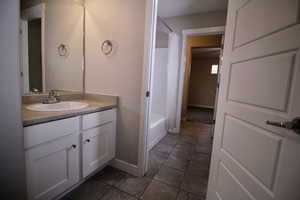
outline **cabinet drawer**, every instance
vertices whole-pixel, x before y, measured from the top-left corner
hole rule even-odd
[[[82,119],[82,127],[83,129],[87,129],[95,127],[103,124],[109,122],[113,121],[115,117],[115,109],[110,109],[112,110],[108,110],[95,113],[84,115]]]
[[[24,128],[24,145],[25,149],[27,149],[33,146],[46,142],[77,132],[79,132],[79,125],[80,117],[72,117],[74,118],[70,118],[51,122],[41,124],[27,127]]]

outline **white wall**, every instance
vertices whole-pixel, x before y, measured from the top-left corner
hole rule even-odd
[[[0,112],[2,115],[0,118],[0,131],[1,135],[0,144],[0,158],[1,162],[0,167],[0,177],[1,199],[26,199],[25,167],[23,144],[23,137],[21,117],[21,97],[20,80],[19,57],[19,0],[2,0],[0,8],[0,23],[2,27],[0,30],[0,90],[1,97],[0,102]]]
[[[215,58],[207,57],[209,58],[202,57],[198,58],[192,55],[191,71],[189,83],[189,88],[188,105],[197,106],[207,106],[213,108],[215,103],[216,92],[217,86],[217,78],[218,78],[217,74],[211,74],[211,69],[214,64],[218,65],[219,63],[219,57]]]
[[[100,0],[86,0],[86,91],[92,93],[102,93],[120,96],[119,101],[116,153],[117,158],[133,164],[137,164],[138,156],[138,150],[140,111],[143,64],[144,32],[145,22],[145,0],[132,0],[128,1],[120,0],[112,0],[108,1]],[[115,44],[116,51],[114,55],[109,56],[105,56],[101,53],[100,48],[101,43],[107,39],[112,40]]]
[[[150,109],[151,107],[150,114],[150,119],[153,114],[158,114],[163,116],[166,117],[167,105],[167,94],[168,62],[168,48],[156,48],[155,51],[155,62],[152,77],[153,77],[152,82],[152,86],[151,92],[152,90],[152,95],[150,101]]]

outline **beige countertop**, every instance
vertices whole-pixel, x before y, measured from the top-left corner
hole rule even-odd
[[[22,107],[22,113],[23,125],[24,127],[38,124],[67,118],[90,113],[97,112],[110,109],[117,107],[117,103],[113,101],[103,101],[84,99],[75,99],[71,101],[73,101],[87,103],[89,104],[89,106],[85,108],[77,110],[66,111],[52,112],[46,112],[32,111],[25,108],[30,104],[23,104]]]

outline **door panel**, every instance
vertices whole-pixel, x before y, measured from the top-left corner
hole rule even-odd
[[[53,152],[50,154],[44,157],[40,158],[38,162],[36,164],[36,172],[39,184],[36,186],[38,186],[35,191],[35,193],[38,193],[48,188],[55,187],[63,183],[68,180],[67,174],[68,168],[68,166],[67,151],[63,150],[64,151]],[[45,172],[49,171],[49,169],[55,169],[55,173],[51,173],[51,176],[45,176]]]
[[[237,47],[260,38],[261,37],[266,36],[271,33],[298,22],[298,10],[299,4],[298,0],[267,0],[263,3],[256,0],[250,0],[237,10],[237,15],[236,24],[237,22],[236,30],[234,46]],[[273,6],[269,6],[270,3]]]
[[[231,69],[229,86],[228,95],[229,100],[237,101],[254,105],[268,108],[282,111],[286,111],[286,108],[291,81],[291,75],[294,63],[295,52],[289,52],[291,53],[277,54],[275,55],[257,59],[253,59],[243,62],[236,63],[231,65]]]
[[[237,160],[232,157],[226,150],[222,149],[220,152],[220,157],[222,157],[222,164],[228,168],[233,173],[237,180],[244,184],[242,185],[247,185],[247,191],[258,199],[261,200],[272,200],[274,195],[272,191],[265,186],[257,177],[253,176],[251,172],[246,168]]]
[[[222,148],[230,154],[237,160],[238,160],[241,165],[246,166],[247,171],[260,180],[269,188],[271,188],[273,182],[275,171],[274,167],[276,164],[281,143],[281,138],[262,129],[247,123],[241,120],[226,115],[225,122],[224,131],[224,135]]]
[[[299,157],[300,147],[300,136],[291,130],[265,124],[267,120],[280,122],[289,121],[300,116],[300,50],[299,0],[282,1],[278,0],[261,1],[257,0],[230,0],[229,5],[225,38],[224,58],[221,81],[213,149],[208,190],[207,200],[222,199],[229,199],[233,200],[240,199],[273,200],[300,200],[300,161]]]
[[[52,199],[63,192],[74,184],[79,181],[79,136],[75,134],[70,136],[64,137],[58,140],[41,145],[26,151],[26,168],[27,172],[28,194],[30,200],[32,199],[41,200],[48,199]]]
[[[278,168],[277,178],[275,184],[274,190],[276,191],[276,198],[274,199],[285,200],[299,200],[300,198],[299,190],[300,186],[300,178],[299,171],[300,167],[299,154],[299,141],[287,140],[286,140],[282,146],[281,154],[279,163]]]
[[[218,182],[218,193],[217,193],[220,200],[252,200],[251,196],[250,195],[247,191],[238,181],[230,171],[226,168],[222,162],[221,162],[219,166],[219,172],[218,177],[219,175]]]
[[[83,176],[86,177],[96,170],[103,166],[106,163],[114,157],[115,151],[114,153],[115,145],[115,131],[114,126],[116,125],[112,122],[110,122],[99,127],[88,130],[83,133],[83,169]]]

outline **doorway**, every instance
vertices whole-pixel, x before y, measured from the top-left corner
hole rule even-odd
[[[215,103],[217,94],[219,65],[220,57],[220,48],[212,48],[192,47],[191,66],[191,70],[189,84],[189,93],[187,102],[186,121],[194,121],[206,124],[213,124],[213,117],[215,110]]]
[[[192,18],[195,16],[181,16],[172,18],[168,18],[160,12],[158,14],[167,25],[170,25],[171,29],[179,35],[179,50],[177,53],[177,59],[179,63],[177,70],[176,83],[171,87],[176,90],[175,101],[174,127],[170,130],[169,128],[167,135],[164,137],[150,150],[148,145],[151,128],[151,102],[155,94],[151,87],[156,78],[153,72],[155,65],[155,42],[158,36],[156,33],[157,25],[157,12],[161,7],[160,3],[164,3],[164,1],[149,1],[146,26],[148,30],[145,39],[148,42],[145,48],[145,64],[144,71],[145,79],[143,90],[147,95],[149,91],[151,96],[142,103],[145,111],[145,115],[143,115],[142,133],[140,138],[141,144],[140,146],[145,150],[140,153],[139,165],[140,173],[153,179],[149,188],[160,186],[158,187],[173,187],[180,192],[179,196],[186,195],[194,196],[196,198],[204,198],[205,196],[208,179],[208,174],[210,158],[210,152],[206,150],[211,149],[211,138],[209,134],[208,138],[210,142],[205,144],[205,146],[200,146],[197,140],[192,137],[179,134],[181,130],[181,114],[183,87],[185,67],[184,66],[185,61],[183,59],[186,55],[186,48],[185,44],[188,36],[197,36],[201,35],[205,36],[223,34],[225,30],[223,24],[225,24],[226,12],[224,15],[224,23],[216,24],[208,26],[209,28],[205,25],[198,28],[196,24],[192,26],[184,21],[183,25],[176,22]],[[209,128],[201,127],[205,133],[210,133]],[[195,17],[203,18],[201,17],[207,14],[200,14]],[[216,47],[217,45],[211,45],[210,47]],[[205,167],[201,167],[204,162]],[[193,173],[199,170],[197,174]],[[185,29],[187,28],[195,28],[193,29]],[[167,120],[170,119],[168,115]]]
[[[146,189],[145,194],[151,194],[151,188],[174,188],[178,192],[178,197],[186,195],[198,199],[205,198],[206,194],[206,188],[208,183],[209,165],[212,146],[211,131],[211,126],[208,124],[204,124],[198,127],[189,127],[194,131],[200,133],[195,137],[189,134],[185,135],[181,134],[181,113],[185,68],[185,59],[188,51],[191,58],[192,56],[192,50],[196,50],[200,48],[219,48],[225,28],[223,26],[213,27],[207,28],[203,28],[191,29],[180,31],[179,50],[177,53],[177,59],[179,63],[177,70],[176,85],[172,85],[176,90],[175,121],[175,125],[173,131],[169,131],[161,140],[150,148],[146,148],[144,160],[145,167],[144,174],[152,180],[150,186]],[[155,20],[151,34],[153,34],[149,40],[151,42],[150,55],[147,53],[147,58],[151,61],[149,69],[152,73],[148,73],[148,79],[145,81],[154,85],[159,82],[155,79],[159,77],[153,73],[153,69],[155,70],[155,61],[156,49],[155,41],[162,38],[157,34],[157,20],[155,12],[150,17]],[[147,132],[146,139],[146,145],[151,137],[151,101],[158,97],[163,97],[163,95],[157,96],[153,88],[149,87],[150,95],[150,108],[145,108],[149,118],[145,120]],[[194,45],[190,45],[190,52],[186,46],[189,37],[194,39],[198,36],[204,36],[204,38],[213,38],[218,35],[218,42],[209,39],[210,43],[206,46]],[[157,192],[156,196],[164,195]],[[163,18],[167,25],[169,21]],[[177,192],[172,192],[173,196],[175,193],[175,200]],[[176,32],[176,25],[172,29]]]
[[[188,36],[185,43],[186,49],[184,71],[184,77],[181,110],[181,125],[180,134],[198,138],[201,133],[198,128],[205,127],[209,130],[207,141],[209,135],[212,136],[214,123],[214,112],[216,111],[215,104],[218,94],[218,83],[219,67],[223,34],[213,34],[209,35],[198,35]]]
[[[177,84],[178,80],[176,78],[178,75],[178,69],[179,65],[178,60],[178,50],[179,38],[177,34],[165,23],[163,19],[157,17],[157,26],[155,46],[154,57],[153,56],[154,64],[152,70],[152,74],[153,80],[151,84],[151,93],[152,95],[150,101],[150,126],[148,134],[148,150],[150,150],[164,137],[165,137],[168,132],[172,132],[172,130],[175,125],[175,120],[176,110],[173,108],[176,107]]]

